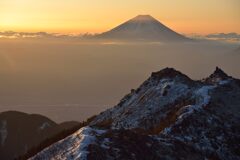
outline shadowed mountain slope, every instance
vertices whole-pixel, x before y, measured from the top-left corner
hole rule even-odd
[[[54,159],[109,160],[121,160],[125,159],[132,160],[141,160],[158,159],[175,160],[179,159],[194,160],[210,159],[233,160],[240,159],[240,154],[239,150],[240,146],[240,80],[230,77],[219,68],[216,68],[213,74],[203,80],[195,81],[178,71],[172,68],[166,68],[158,72],[154,72],[138,89],[133,90],[120,101],[116,106],[101,113],[92,119],[89,125],[81,128],[78,131],[64,139],[52,145],[31,158],[33,160]]]
[[[130,40],[128,41],[135,40],[142,40],[172,42],[180,42],[189,41],[191,40],[175,32],[161,23],[150,15],[140,15],[116,27],[109,31],[103,33],[99,35],[96,36],[99,38],[107,39],[122,40]]]
[[[25,153],[30,149],[38,145],[45,140],[65,130],[67,130],[79,124],[78,122],[66,122],[58,124],[44,116],[33,114],[28,114],[20,112],[14,111],[4,112],[0,113],[0,159],[6,159],[10,160],[15,158]]]

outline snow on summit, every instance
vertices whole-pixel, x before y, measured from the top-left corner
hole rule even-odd
[[[155,41],[180,42],[189,41],[191,40],[187,38],[182,35],[181,35],[164,25],[156,19],[149,15],[139,15],[118,26],[112,29],[111,30],[98,35],[99,36],[96,37],[105,39],[124,40],[142,40]]]
[[[139,15],[137,16],[131,20],[134,21],[141,21],[139,22],[148,21],[155,21],[155,19],[150,15]]]

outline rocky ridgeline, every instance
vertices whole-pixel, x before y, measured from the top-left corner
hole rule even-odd
[[[132,91],[121,100],[119,104],[114,107],[103,112],[95,117],[88,126],[82,128],[77,132],[62,140],[52,145],[31,158],[36,160],[41,159],[81,159],[118,160],[126,159],[130,160],[169,159],[224,159],[233,160],[240,159],[240,92],[240,81],[229,76],[220,69],[216,68],[215,72],[207,78],[200,81],[195,81],[183,74],[171,68],[167,68],[153,74],[137,89]]]

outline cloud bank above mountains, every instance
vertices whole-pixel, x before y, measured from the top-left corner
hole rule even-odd
[[[80,38],[90,36],[92,35],[87,33],[83,34],[64,34],[56,33],[40,32],[22,32],[6,31],[2,31],[4,32],[0,32],[0,38]]]
[[[201,39],[216,40],[220,41],[235,42],[240,42],[240,34],[232,32],[230,33],[216,33],[205,35],[201,35],[197,34],[187,35],[187,36],[197,39]]]
[[[1,32],[0,33],[0,38],[13,38],[11,39],[18,38],[56,38],[75,39],[82,39],[92,37],[94,37],[95,34],[88,33],[80,34],[63,34],[57,33],[39,32],[21,32],[7,31],[3,31]],[[195,34],[191,34],[185,35],[185,36],[196,39],[200,39],[215,40],[231,42],[240,42],[240,34],[233,32],[229,33],[214,33],[206,35]]]
[[[232,32],[234,33],[224,33],[210,34],[206,36],[207,38],[214,39],[229,40],[235,41],[239,41],[240,39],[240,34],[239,34]]]
[[[53,37],[57,36],[53,33],[39,32],[21,32],[7,31],[3,31],[5,32],[0,32],[0,37],[3,38],[31,38],[46,37]]]

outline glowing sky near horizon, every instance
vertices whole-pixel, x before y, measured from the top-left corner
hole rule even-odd
[[[66,33],[84,33],[88,32],[93,33],[106,31],[135,16],[141,14],[149,14],[176,31],[184,34],[195,33],[204,34],[222,32],[235,32],[240,33],[240,0],[130,0],[123,0],[119,1],[107,0],[55,0],[4,0],[0,0],[0,31],[14,31],[35,32],[40,31]]]

